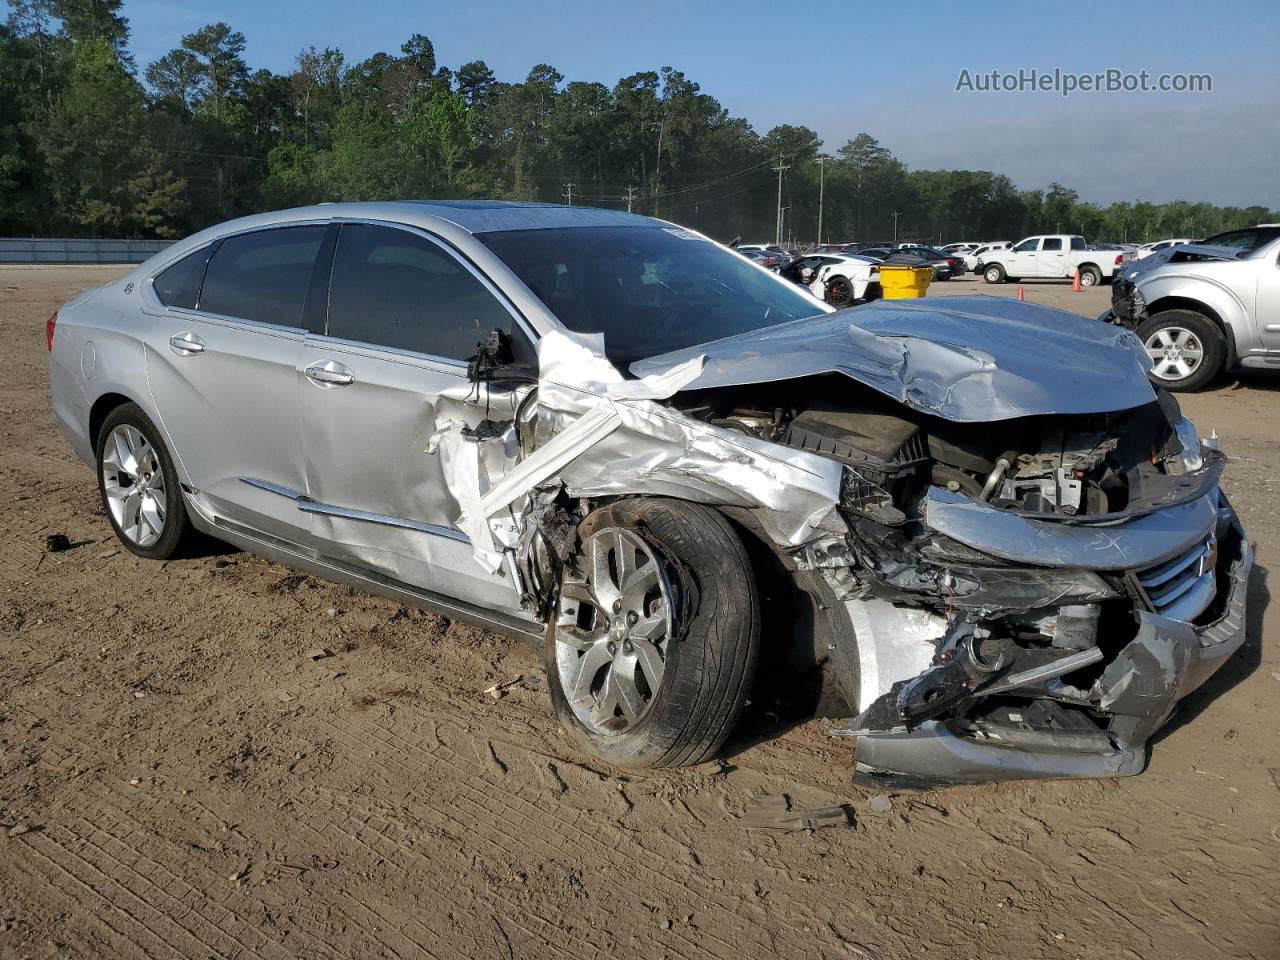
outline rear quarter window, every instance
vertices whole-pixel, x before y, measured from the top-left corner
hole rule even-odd
[[[207,246],[190,254],[168,267],[156,276],[153,281],[153,289],[160,302],[167,306],[191,309],[195,308],[199,295],[201,284],[213,246]]]

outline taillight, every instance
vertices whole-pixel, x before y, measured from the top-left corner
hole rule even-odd
[[[1115,257],[1114,265],[1119,266],[1123,263],[1124,255],[1122,252]]]
[[[953,258],[948,258],[947,261],[948,265],[952,267],[956,266],[957,261]]]
[[[57,322],[58,316],[56,311],[48,317],[46,326],[47,330],[47,341],[48,349],[51,353],[54,339],[55,327]]]

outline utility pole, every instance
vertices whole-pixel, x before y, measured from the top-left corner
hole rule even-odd
[[[626,189],[627,191],[626,198],[627,206],[627,210],[630,214],[632,211],[633,202],[636,196],[636,187],[633,185],[628,185]]]
[[[894,222],[894,242],[896,243],[898,239],[898,219],[901,215],[899,211],[893,211],[892,215]]]
[[[820,181],[819,206],[817,228],[817,241],[820,245],[823,241],[822,227],[823,223],[824,185],[825,162],[832,158],[826,155],[819,155],[817,159],[820,169]]]
[[[563,195],[566,199],[567,205],[572,206],[573,204],[573,191],[576,185],[571,182],[565,184],[566,191]]]
[[[783,155],[780,153],[778,157],[778,165],[774,168],[778,174],[777,207],[775,238],[775,245],[781,245],[782,237],[783,216],[782,211],[782,197],[783,175],[784,171],[790,169],[790,165],[783,165]]]

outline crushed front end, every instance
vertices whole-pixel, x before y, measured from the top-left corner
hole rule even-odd
[[[1147,739],[1171,716],[1177,701],[1203,683],[1244,641],[1247,586],[1253,557],[1241,524],[1218,485],[1226,457],[1204,446],[1167,394],[1153,404],[1113,414],[1033,417],[983,425],[960,425],[899,410],[810,410],[791,421],[784,442],[840,458],[846,465],[841,508],[851,535],[805,546],[797,555],[798,566],[823,573],[836,595],[857,645],[857,687],[847,699],[860,711],[836,731],[857,738],[856,776],[904,785],[1020,779],[1132,775],[1145,768]]]

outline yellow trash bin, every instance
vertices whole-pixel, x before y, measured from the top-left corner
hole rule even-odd
[[[925,296],[933,275],[932,267],[884,263],[879,266],[879,275],[884,299],[902,299],[917,298]]]

